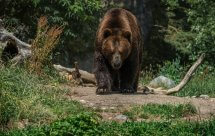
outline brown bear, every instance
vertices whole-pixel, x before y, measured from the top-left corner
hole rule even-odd
[[[142,49],[141,30],[138,22],[135,16],[131,12],[121,8],[113,8],[106,12],[98,28],[95,41],[94,67],[94,72],[96,79],[98,87],[96,91],[98,93],[102,93],[119,90],[123,93],[132,93],[137,91],[139,73],[141,64],[142,53]]]

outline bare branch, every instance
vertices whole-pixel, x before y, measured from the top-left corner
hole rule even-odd
[[[181,90],[190,80],[192,76],[192,75],[196,70],[201,63],[202,63],[204,58],[205,58],[205,54],[202,54],[199,58],[192,66],[186,74],[182,81],[175,87],[170,89],[165,93],[168,94],[172,94],[177,92]]]
[[[144,90],[142,91],[147,91],[151,93],[159,94],[163,94],[168,95],[179,92],[190,80],[193,74],[201,63],[202,63],[205,57],[205,54],[202,54],[198,59],[192,66],[186,74],[181,82],[176,86],[170,89],[166,90],[162,88],[153,88],[146,86],[140,88]]]

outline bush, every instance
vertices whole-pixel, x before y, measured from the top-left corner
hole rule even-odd
[[[168,61],[165,63],[164,62],[164,66],[160,68],[159,75],[162,75],[167,77],[173,80],[177,83],[179,83],[181,81],[181,77],[182,77],[184,73],[184,69],[181,65],[180,63],[180,59],[176,58],[178,59],[176,59],[172,62]]]
[[[41,71],[45,64],[47,65],[51,62],[48,62],[50,55],[57,44],[60,38],[60,36],[63,31],[64,30],[60,27],[55,26],[50,28],[49,27],[47,24],[48,22],[46,17],[41,17],[38,22],[37,34],[32,44],[32,55],[30,59],[27,64],[28,64],[28,68],[32,73],[32,71],[36,71],[39,74],[41,74]]]
[[[59,63],[64,63],[65,57],[65,52],[67,51],[71,52],[70,55],[74,56],[82,54],[84,52],[88,52],[93,50],[93,46],[94,37],[91,35],[94,35],[99,21],[100,14],[102,13],[103,9],[102,5],[102,1],[98,0],[53,0],[49,1],[39,0],[27,0],[29,1],[21,0],[16,0],[10,1],[0,1],[1,8],[0,11],[0,16],[2,17],[5,24],[10,31],[14,32],[17,37],[27,42],[28,39],[33,39],[36,34],[37,28],[37,22],[38,18],[42,16],[46,16],[49,21],[48,25],[51,26],[55,25],[60,26],[64,26],[64,31],[62,35],[58,45],[54,51],[53,56],[55,61],[59,61]],[[68,55],[69,59],[72,57]]]
[[[47,125],[37,128],[27,128],[24,130],[13,131],[7,134],[10,135],[29,135],[36,136],[40,135],[49,136],[58,136],[73,135],[77,136],[86,135],[100,135],[103,133],[102,131],[97,128],[99,128],[99,124],[98,119],[95,115],[95,114],[87,112],[83,112],[85,113],[79,113],[79,114],[75,116],[71,116],[61,120],[57,121],[54,122],[49,125]]]
[[[191,7],[189,10],[188,15],[189,16],[188,20],[192,25],[191,29],[194,34],[195,32],[195,37],[193,42],[191,46],[190,44],[190,48],[193,52],[193,58],[196,58],[199,54],[200,53],[205,52],[207,55],[207,59],[210,63],[210,65],[214,64],[214,59],[215,59],[214,55],[215,51],[215,23],[214,25],[215,19],[215,13],[214,8],[215,4],[213,0],[196,0],[198,1],[189,0],[189,5],[190,3]]]

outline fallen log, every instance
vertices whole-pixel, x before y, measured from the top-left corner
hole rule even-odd
[[[80,78],[82,79],[84,83],[89,83],[96,84],[96,80],[94,74],[92,74],[86,71],[82,70],[78,69],[80,70],[78,70],[80,74]],[[73,72],[78,71],[74,68],[67,68],[60,65],[54,65],[56,64],[53,65],[56,70],[60,72],[66,72],[70,75],[72,75]]]
[[[5,43],[6,43],[6,45],[3,50],[1,58],[4,61],[10,61],[15,65],[22,62],[27,58],[31,56],[31,45],[22,41],[16,37],[11,33],[6,30],[3,26],[3,22],[0,18],[0,42]]]

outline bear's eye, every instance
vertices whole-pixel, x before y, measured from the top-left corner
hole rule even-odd
[[[104,39],[108,37],[112,34],[112,31],[109,29],[107,27],[104,31],[103,35]]]
[[[123,31],[123,35],[131,44],[131,32],[127,31],[125,31],[124,33]]]

